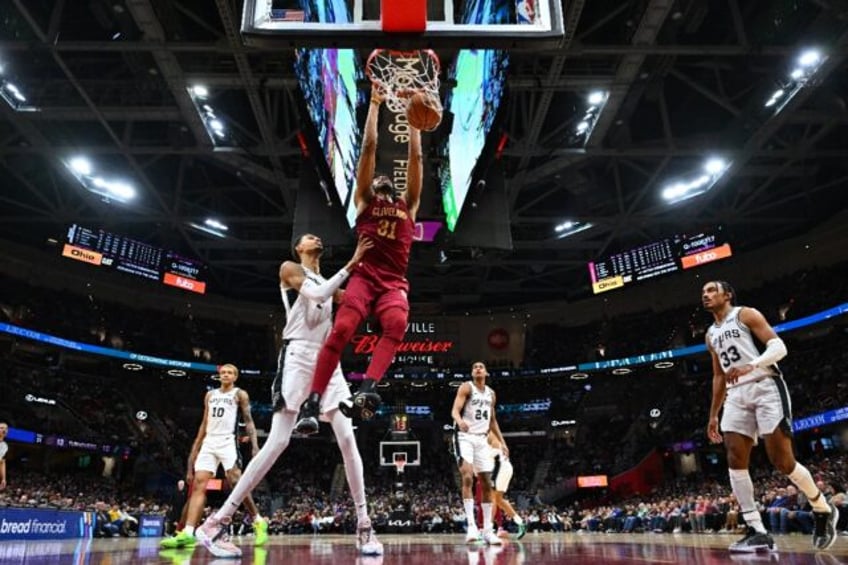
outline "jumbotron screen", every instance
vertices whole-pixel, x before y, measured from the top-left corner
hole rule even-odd
[[[205,275],[206,265],[201,262],[183,257],[176,253],[124,236],[100,229],[94,229],[75,224],[68,228],[62,256],[93,265],[112,269],[204,295],[206,288]]]
[[[687,269],[730,257],[732,253],[730,244],[725,240],[721,228],[713,232],[704,232],[692,235],[688,234],[681,234],[660,240],[620,253],[612,255],[601,261],[588,263],[588,266],[594,294],[623,287],[636,282]]]

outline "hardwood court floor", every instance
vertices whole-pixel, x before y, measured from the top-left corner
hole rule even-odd
[[[381,535],[386,555],[379,557],[357,556],[352,537],[328,535],[312,536],[272,536],[265,548],[254,548],[250,538],[233,540],[245,550],[240,563],[255,565],[290,563],[300,565],[320,564],[387,565],[394,563],[410,565],[549,565],[568,563],[599,565],[605,563],[639,564],[662,563],[712,564],[742,562],[760,562],[794,564],[848,564],[848,538],[840,538],[831,550],[825,553],[812,553],[809,537],[792,535],[775,538],[780,551],[769,554],[729,554],[725,548],[736,538],[728,535],[614,534],[529,534],[520,542],[507,542],[501,547],[468,547],[460,535],[418,535]],[[106,565],[148,563],[170,565],[239,563],[238,560],[215,559],[202,545],[193,549],[160,551],[157,539],[137,539],[116,538],[79,541],[49,542],[5,542],[0,545],[0,563]]]

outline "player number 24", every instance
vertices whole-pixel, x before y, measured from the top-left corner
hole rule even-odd
[[[396,231],[397,221],[390,220],[384,219],[379,220],[377,233],[382,237],[386,237],[393,240],[396,239]]]
[[[733,363],[738,361],[742,358],[740,354],[735,346],[731,346],[728,350],[720,353],[722,367],[727,368]]]
[[[487,410],[477,409],[474,416],[475,420],[484,420],[488,419],[488,412]]]

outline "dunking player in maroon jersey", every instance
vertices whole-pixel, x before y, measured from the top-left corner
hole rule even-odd
[[[368,237],[373,244],[349,279],[342,303],[338,310],[333,327],[318,356],[310,396],[303,405],[295,430],[302,434],[317,434],[320,399],[341,357],[342,351],[362,321],[373,311],[382,329],[361,387],[354,397],[352,407],[345,403],[340,404],[340,409],[346,416],[370,419],[381,400],[375,387],[390,365],[406,330],[409,307],[407,295],[409,287],[406,275],[423,180],[422,167],[421,135],[419,130],[409,127],[406,189],[397,191],[388,176],[375,174],[378,122],[382,96],[374,88],[366,121],[362,151],[358,165],[354,202],[357,208],[356,231],[359,237]]]

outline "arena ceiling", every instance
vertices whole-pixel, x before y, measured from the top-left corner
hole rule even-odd
[[[497,130],[509,136],[500,163],[505,171],[514,251],[441,245],[444,255],[420,245],[411,261],[412,300],[450,310],[588,295],[586,262],[676,233],[722,225],[738,252],[804,232],[845,208],[848,179],[848,0],[572,0],[565,3],[567,38],[561,50],[513,54],[504,109]],[[0,4],[0,58],[35,111],[15,110],[0,99],[0,169],[2,173],[0,237],[42,248],[74,222],[113,230],[199,258],[209,264],[212,291],[249,300],[272,299],[277,266],[288,248],[303,159],[295,135],[301,127],[292,52],[244,48],[239,38],[240,0],[14,0]],[[108,205],[82,190],[62,163],[71,154],[82,154],[135,180],[144,197],[131,206]],[[659,196],[667,182],[694,172],[713,154],[732,164],[709,193],[672,207]],[[240,143],[215,148],[186,89],[196,83],[208,84]],[[785,82],[803,48],[818,48],[825,57],[812,80],[776,112],[764,104]],[[596,88],[609,92],[607,103],[586,144],[574,143],[573,130],[582,118],[581,99]],[[211,238],[186,226],[212,214],[231,226],[227,239]],[[558,240],[555,227],[566,220],[593,223],[593,229]],[[351,249],[333,249],[335,256],[345,258]]]

